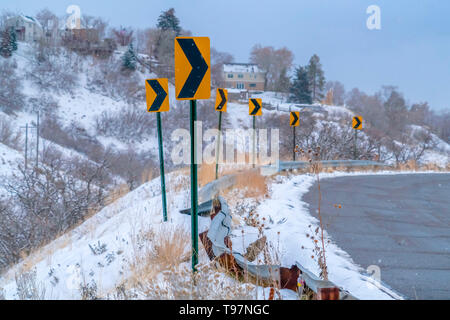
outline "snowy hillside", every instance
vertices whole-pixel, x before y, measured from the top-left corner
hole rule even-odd
[[[4,273],[0,279],[0,285],[7,299],[19,299],[17,285],[21,282],[15,278],[23,274],[35,273],[37,286],[46,299],[79,299],[81,293],[80,286],[95,286],[97,296],[102,298],[113,297],[118,287],[130,280],[133,276],[132,263],[143,247],[155,246],[154,242],[139,237],[145,232],[163,230],[169,225],[189,230],[190,216],[180,214],[179,210],[188,207],[189,199],[187,176],[179,175],[170,175],[168,181],[169,186],[185,186],[177,192],[169,192],[169,223],[162,223],[159,178],[149,182],[108,206],[78,227],[44,247]],[[289,267],[297,261],[315,273],[319,272],[316,261],[309,256],[314,243],[306,235],[318,225],[318,221],[310,216],[305,205],[299,198],[310,188],[314,181],[314,177],[309,175],[278,176],[269,182],[269,194],[266,199],[235,197],[228,197],[233,215],[234,227],[232,239],[236,251],[244,252],[246,246],[257,238],[258,232],[257,228],[247,225],[244,221],[252,211],[266,221],[267,227],[264,232],[271,244],[279,248],[281,265]],[[354,265],[350,257],[332,242],[326,247],[331,280],[360,299],[388,299],[400,297],[389,289],[374,282],[358,266]],[[199,233],[209,228],[210,219],[199,217]],[[201,244],[200,262],[204,263],[208,260]],[[283,298],[289,299],[294,297],[289,290],[282,290]],[[330,178],[346,174],[336,173],[323,175]],[[126,287],[132,291],[136,288]]]

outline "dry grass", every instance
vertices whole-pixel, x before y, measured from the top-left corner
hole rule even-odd
[[[200,167],[198,174],[198,181],[200,186],[203,186],[212,181],[215,180],[215,164],[202,164]]]
[[[158,233],[157,232],[153,242],[153,246],[149,253],[149,258],[151,263],[162,268],[169,268],[180,264],[189,261],[191,254],[189,245],[190,243],[190,235],[183,227],[175,227],[168,225],[170,226],[162,226]]]
[[[138,234],[133,241],[134,252],[130,264],[130,277],[122,283],[122,296],[132,297],[135,292],[140,298],[148,299],[251,299],[254,294],[252,285],[244,285],[224,275],[224,270],[218,270],[212,262],[198,265],[198,271],[194,276],[190,268],[190,235],[185,229],[179,226],[163,226],[155,231],[149,229]]]
[[[130,190],[128,184],[124,183],[122,184],[121,184],[110,192],[109,193],[105,200],[105,206],[106,206],[110,205],[130,192]]]
[[[249,171],[243,172],[237,175],[236,183],[233,187],[233,189],[238,189],[244,191],[244,196],[253,198],[262,197],[266,195],[268,191],[268,189],[266,177],[260,175],[258,170],[251,170]]]
[[[155,176],[155,168],[148,168],[144,170],[141,176],[141,184],[147,183],[148,182],[152,180]]]
[[[162,225],[159,230],[155,231],[149,228],[133,236],[133,251],[130,265],[131,275],[129,281],[132,286],[139,286],[143,283],[151,282],[160,272],[173,268],[190,259],[190,235],[184,228],[171,225]]]

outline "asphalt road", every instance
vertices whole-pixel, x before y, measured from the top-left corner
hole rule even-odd
[[[381,272],[381,280],[393,289],[410,299],[450,299],[450,174],[410,174],[406,175],[380,175],[343,177],[326,179],[321,182],[322,198],[322,213],[326,229],[338,246],[347,252],[357,264],[365,268],[371,265],[379,265]],[[316,184],[301,199],[310,205],[310,213],[317,218],[317,206],[318,194]],[[333,207],[336,205],[342,205],[341,209]]]

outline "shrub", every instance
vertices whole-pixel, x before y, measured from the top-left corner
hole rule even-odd
[[[22,150],[22,149],[20,145],[21,141],[21,135],[20,131],[16,133],[14,133],[14,131],[11,126],[10,122],[7,121],[1,118],[0,123],[0,143],[2,143],[14,149],[18,150]]]
[[[1,73],[0,82],[0,110],[8,114],[12,114],[16,111],[21,111],[24,105],[25,99],[24,95],[22,93],[22,82],[20,77],[16,74],[17,64],[13,61],[4,61],[0,63],[0,75]]]

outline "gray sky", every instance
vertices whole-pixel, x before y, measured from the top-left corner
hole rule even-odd
[[[47,7],[58,15],[64,15],[67,7],[72,4],[80,6],[82,13],[104,17],[112,26],[153,27],[161,11],[174,7],[184,29],[192,30],[193,35],[210,36],[212,47],[232,53],[238,62],[248,62],[250,48],[257,43],[279,47],[286,46],[295,54],[295,64],[305,65],[314,52],[320,56],[327,80],[338,80],[344,83],[347,90],[356,87],[369,93],[375,92],[383,85],[397,85],[410,102],[428,101],[434,110],[450,110],[450,18],[450,0],[388,0],[384,1],[348,0],[211,0],[69,0],[0,0],[0,8],[20,11],[25,14],[33,15],[40,9]],[[373,3],[381,8],[381,30],[368,30],[366,26],[366,8]]]

